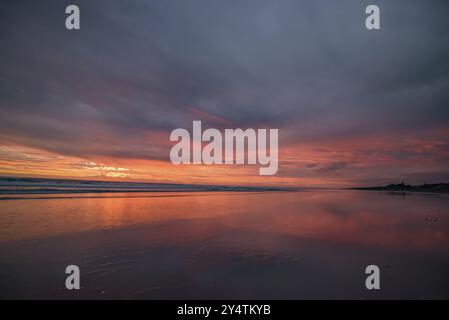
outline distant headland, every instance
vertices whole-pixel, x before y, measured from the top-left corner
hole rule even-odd
[[[449,183],[421,184],[423,185],[408,185],[403,183],[396,184],[390,184],[385,186],[369,187],[359,187],[351,188],[349,189],[362,190],[384,191],[403,192],[422,192],[445,193],[449,193]]]

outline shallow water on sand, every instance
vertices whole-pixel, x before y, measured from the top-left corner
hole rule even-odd
[[[306,190],[298,192],[186,192],[38,195],[17,195],[0,198],[0,298],[156,298],[160,299],[243,298],[291,299],[312,298],[449,298],[449,194],[390,194],[382,192]],[[365,288],[365,267],[371,264],[379,265],[381,272],[381,290],[369,291]],[[71,264],[79,266],[81,273],[81,290],[65,290],[65,267]]]

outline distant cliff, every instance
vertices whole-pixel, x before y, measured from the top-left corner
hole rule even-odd
[[[362,187],[352,188],[350,189],[365,190],[377,190],[382,191],[415,192],[432,192],[445,193],[449,193],[449,183],[421,184],[423,185],[407,185],[403,183],[398,184],[390,184],[386,186],[370,187]]]

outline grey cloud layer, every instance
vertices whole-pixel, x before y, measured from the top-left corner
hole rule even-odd
[[[449,120],[449,32],[448,5],[446,1],[375,1],[381,8],[381,31],[369,32],[364,27],[366,1],[230,0],[98,1],[77,1],[81,9],[81,30],[73,32],[64,29],[64,9],[71,1],[2,1],[0,21],[1,32],[0,65],[0,135],[14,140],[55,151],[83,156],[95,155],[128,156],[139,158],[166,158],[164,146],[156,137],[175,128],[189,126],[198,116],[193,109],[224,119],[234,127],[270,126],[284,128],[284,137],[290,141],[404,131],[415,135],[421,130],[446,128]],[[206,119],[209,125],[222,127],[224,122],[216,121],[211,117]]]

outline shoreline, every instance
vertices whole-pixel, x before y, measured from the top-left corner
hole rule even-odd
[[[32,178],[24,178],[0,177],[0,195],[35,194],[69,194],[98,193],[115,193],[158,192],[221,192],[225,191],[246,192],[277,191],[292,191],[298,188],[267,186],[210,185],[192,184],[183,184],[140,182],[106,181],[84,180],[60,179]]]

